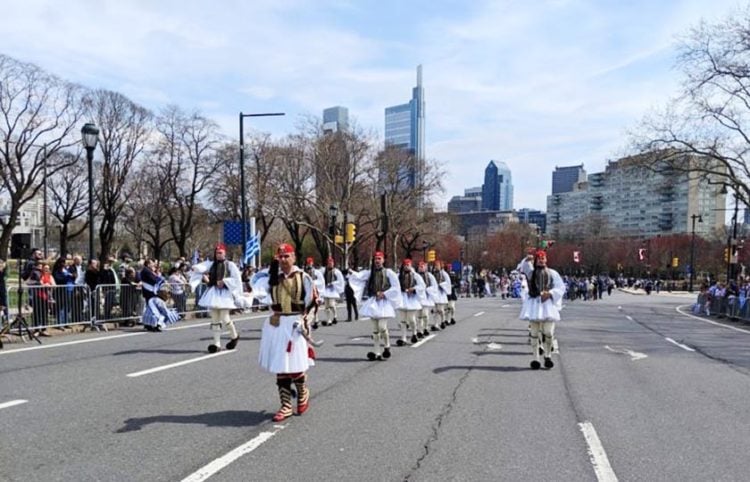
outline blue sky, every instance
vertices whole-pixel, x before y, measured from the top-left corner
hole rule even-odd
[[[491,159],[503,161],[511,168],[515,192],[514,206],[545,210],[554,167],[583,163],[588,173],[602,171],[607,161],[626,153],[628,133],[649,110],[663,105],[679,88],[680,74],[673,68],[677,38],[703,19],[711,22],[725,17],[745,2],[718,0],[525,0],[509,1],[199,0],[163,0],[77,1],[28,0],[3,4],[0,52],[33,63],[60,76],[90,87],[112,89],[155,111],[170,103],[188,110],[197,109],[218,122],[227,136],[238,137],[238,112],[286,112],[286,118],[253,119],[251,126],[279,137],[292,132],[302,116],[321,115],[323,108],[343,104],[362,127],[373,130],[382,141],[384,107],[409,101],[416,78],[416,65],[423,64],[426,105],[426,155],[443,164],[446,192],[434,201],[443,210],[449,198],[482,183],[484,169]]]

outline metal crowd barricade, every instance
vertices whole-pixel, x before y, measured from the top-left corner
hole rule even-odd
[[[21,314],[24,320],[32,330],[45,330],[49,328],[61,328],[74,325],[91,324],[91,317],[89,307],[90,292],[88,286],[71,285],[61,286],[39,285],[25,285],[20,290],[16,287],[7,287],[8,302],[6,322],[11,322],[18,314],[19,299],[20,295]]]
[[[21,297],[22,315],[30,328],[35,331],[50,328],[62,328],[77,325],[91,326],[97,329],[106,327],[105,323],[115,322],[131,326],[140,323],[144,308],[144,300],[140,285],[122,283],[118,284],[98,285],[93,292],[85,285],[46,286],[32,285],[24,285],[19,292],[18,286],[6,286],[8,304],[6,313],[0,313],[0,327],[12,322],[18,314],[18,297]],[[194,291],[188,283],[170,283],[173,294],[171,303],[182,316],[192,315],[198,318],[209,316],[206,310],[198,305],[198,301],[208,287],[202,283]]]

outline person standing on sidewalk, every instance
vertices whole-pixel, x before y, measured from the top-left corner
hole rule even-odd
[[[345,321],[352,322],[352,310],[356,321],[359,317],[357,301],[353,290],[349,281],[351,274],[355,272],[350,267],[346,270],[345,277],[345,291],[344,289],[347,311],[347,320]]]

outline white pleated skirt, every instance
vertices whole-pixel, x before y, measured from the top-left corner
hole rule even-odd
[[[263,322],[259,354],[259,364],[265,370],[273,374],[306,372],[314,364],[314,360],[310,357],[307,341],[294,325],[302,322],[301,315],[282,316],[278,328],[270,324],[270,317]]]
[[[519,318],[523,320],[534,321],[560,321],[560,314],[558,310],[551,299],[542,303],[540,297],[530,298],[527,297],[523,302],[521,312]]]
[[[360,309],[360,316],[379,319],[386,318],[394,318],[396,315],[395,311],[391,303],[387,299],[378,300],[374,297],[368,298]]]
[[[227,289],[219,289],[215,287],[211,287],[203,294],[198,303],[202,307],[209,309],[237,309],[232,292]]]

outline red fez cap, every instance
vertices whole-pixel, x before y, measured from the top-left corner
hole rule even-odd
[[[544,257],[546,260],[547,255],[545,250],[540,249],[535,252],[535,257],[539,258],[540,257]]]
[[[384,259],[384,255],[383,252],[379,251],[377,251],[374,253],[374,257],[377,258],[379,257],[380,258]]]
[[[306,260],[306,264],[311,265],[309,264],[314,264],[314,258],[312,257],[307,257]]]
[[[529,255],[535,255],[537,250],[535,248],[531,247],[529,247],[528,249],[527,247],[526,253]]]
[[[217,243],[215,247],[215,251],[217,252],[221,251],[226,253],[226,248],[224,244],[222,243]]]
[[[330,256],[327,258],[327,262],[335,262],[334,258]]]
[[[408,258],[406,259],[404,259],[403,264],[407,266],[412,266],[412,260]]]
[[[290,244],[286,243],[283,243],[278,246],[277,250],[277,254],[294,254],[294,249]]]
[[[424,267],[426,266],[426,262],[424,260],[420,260],[418,264],[418,267]]]

